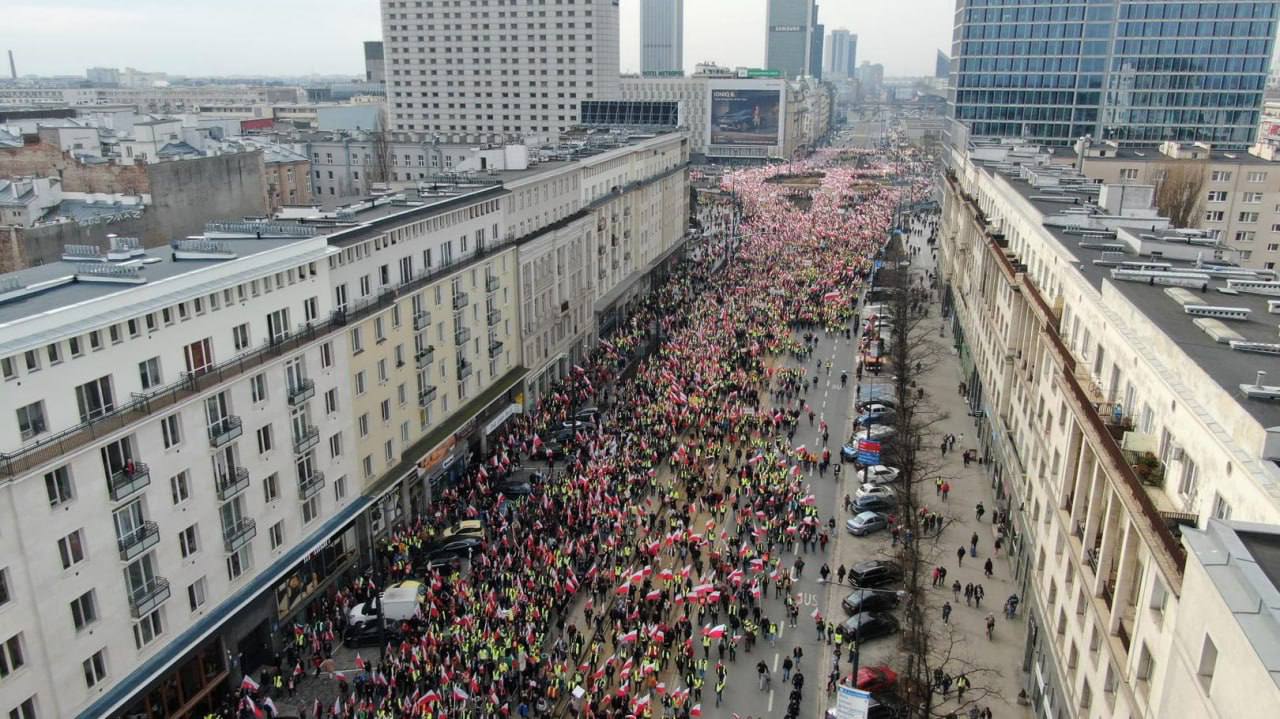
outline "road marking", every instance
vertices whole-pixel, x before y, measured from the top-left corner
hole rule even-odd
[[[778,668],[779,664],[780,653],[775,652],[773,663],[772,671],[776,672]]]
[[[767,712],[771,714],[774,700],[774,690],[770,688],[767,706]]]

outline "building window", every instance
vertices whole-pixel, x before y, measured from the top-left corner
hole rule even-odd
[[[333,365],[333,350],[331,342],[325,342],[320,347],[321,368],[331,368]]]
[[[1205,214],[1205,222],[1220,222],[1224,220],[1225,215],[1224,211],[1219,210],[1217,211],[1207,211]]]
[[[1232,175],[1232,171],[1215,170],[1212,171],[1210,180],[1213,182],[1230,182]]]
[[[369,430],[368,413],[363,413],[358,419],[358,429],[360,437],[367,437]]]
[[[1264,171],[1254,171],[1247,174],[1247,182],[1252,183],[1264,183],[1268,174]]]
[[[82,666],[87,687],[92,688],[106,677],[106,665],[103,650],[99,650],[83,662]]]
[[[163,445],[166,450],[177,445],[181,442],[181,436],[179,418],[179,414],[175,413],[161,419],[160,424],[161,424]]]
[[[268,397],[268,391],[265,373],[260,373],[250,378],[251,398],[252,402],[257,403],[265,401]]]
[[[354,381],[355,392],[357,396],[363,395],[366,390],[366,380],[364,371],[362,370],[356,373]]]
[[[342,451],[341,432],[332,435],[329,439],[329,447],[331,458],[336,459],[342,455]]]
[[[35,704],[35,696],[33,695],[25,700],[17,707],[9,711],[9,719],[37,719]]]
[[[1220,494],[1215,492],[1215,496],[1212,511],[1212,516],[1217,519],[1225,521],[1230,520],[1232,513],[1232,508],[1225,498]]]
[[[44,475],[47,492],[51,508],[69,501],[74,498],[74,488],[67,466],[61,466]]]
[[[136,648],[142,649],[163,633],[162,609],[157,609],[143,618],[133,626]]]
[[[1197,675],[1200,682],[1205,692],[1209,693],[1216,668],[1216,664],[1218,656],[1216,646],[1210,637],[1206,634],[1204,638]]]
[[[12,359],[8,357],[0,358],[0,375],[2,375],[5,380],[11,380],[16,378],[17,376],[16,368]]]
[[[85,559],[85,554],[81,529],[78,529],[58,540],[58,547],[63,569],[67,569]]]
[[[194,524],[179,532],[178,536],[179,540],[181,556],[185,559],[199,551],[199,547],[198,526]]]
[[[270,543],[270,548],[274,550],[281,546],[284,541],[284,521],[280,520],[271,526],[268,531]]]
[[[1137,180],[1139,175],[1139,168],[1122,168],[1120,171],[1120,179],[1123,181]]]
[[[139,363],[140,384],[144,391],[160,386],[161,382],[161,378],[158,357],[154,357]]]
[[[1213,203],[1226,202],[1228,193],[1225,191],[1210,191],[1208,194],[1207,201]]]
[[[251,545],[247,544],[226,558],[227,572],[229,581],[235,580],[252,567]]]
[[[1253,242],[1256,233],[1252,231],[1244,231],[1242,230],[1235,233],[1235,242],[1240,243],[1249,243]]]
[[[250,345],[249,323],[243,323],[234,327],[232,331],[235,351],[239,352],[247,349]]]
[[[97,620],[96,602],[93,589],[81,595],[70,603],[70,608],[75,629],[80,630]]]
[[[22,635],[20,633],[14,635],[0,645],[0,679],[5,678],[25,665],[25,657],[22,646]]]
[[[342,502],[346,496],[346,476],[341,476],[334,483],[334,493],[336,502]],[[3,579],[3,574],[0,572],[0,579]]]
[[[0,568],[0,606],[7,604],[11,599],[11,594],[9,580],[8,567]]]
[[[1249,224],[1256,223],[1259,216],[1259,212],[1239,212],[1237,220],[1238,222],[1244,224]]]
[[[256,436],[259,454],[264,454],[270,451],[273,447],[272,425],[268,424],[256,430]]]
[[[1244,192],[1242,198],[1243,203],[1250,204],[1257,204],[1262,202],[1263,198],[1263,192]]]
[[[172,500],[175,505],[179,504],[190,498],[190,486],[188,473],[184,470],[170,478]]]
[[[337,389],[336,388],[325,391],[324,398],[324,410],[326,414],[335,414],[338,410],[338,396]]]
[[[201,577],[195,582],[189,585],[187,589],[190,610],[194,612],[203,606],[207,600],[207,585],[205,577]]]
[[[265,477],[263,481],[264,501],[269,503],[279,499],[279,488],[278,473],[272,473]]]
[[[319,495],[317,494],[309,498],[302,503],[302,512],[303,524],[306,525],[313,521],[319,514],[320,508]]]

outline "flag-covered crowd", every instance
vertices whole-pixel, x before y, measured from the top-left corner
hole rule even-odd
[[[804,415],[802,370],[778,370],[780,356],[804,351],[803,332],[845,331],[898,203],[920,199],[928,188],[922,178],[891,188],[877,181],[891,171],[887,165],[858,169],[824,154],[794,170],[819,175],[805,203],[795,202],[795,187],[772,178],[781,167],[738,170],[723,179],[742,201],[741,242],[727,242],[728,206],[702,210],[709,239],[532,412],[518,416],[491,454],[472,466],[465,481],[441,491],[424,517],[395,530],[382,546],[379,566],[311,605],[307,620],[291,627],[277,675],[267,674],[265,686],[248,677],[224,716],[267,714],[301,682],[325,682],[324,697],[301,707],[302,716],[376,719],[547,716],[554,710],[581,717],[696,717],[724,686],[723,662],[746,656],[785,621],[796,622],[799,609],[788,600],[788,616],[765,616],[760,599],[771,591],[788,596],[801,547],[830,540],[830,527],[819,517],[805,468],[816,452],[789,444],[788,432]],[[388,642],[341,675],[329,658],[342,639],[347,610],[403,578],[422,581],[427,590],[417,617],[388,626]],[[427,567],[424,557],[439,529],[469,517],[486,521],[486,540],[462,566]],[[501,481],[520,468],[537,467],[543,475],[513,511],[498,512]],[[588,405],[600,408],[600,417],[555,442],[545,433]],[[635,376],[620,382],[617,375],[634,360]],[[797,655],[795,673],[808,669]],[[639,356],[656,339],[656,351]]]

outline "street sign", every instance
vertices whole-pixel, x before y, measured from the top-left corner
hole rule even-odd
[[[839,685],[835,711],[837,719],[866,719],[869,709],[870,693],[845,685]]]
[[[881,442],[863,439],[858,442],[857,460],[861,465],[875,465],[880,463]]]

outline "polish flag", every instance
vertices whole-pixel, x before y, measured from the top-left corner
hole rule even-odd
[[[671,581],[674,577],[674,573],[669,569],[665,568],[659,571],[659,577],[666,581]]]
[[[725,624],[720,624],[713,627],[704,627],[703,633],[704,635],[714,639],[718,639],[723,637],[725,632]]]
[[[630,582],[621,585],[615,590],[615,594],[620,596],[624,596],[628,594],[630,587]]]
[[[680,576],[686,580],[691,574],[691,565],[686,565],[680,572]]]
[[[807,506],[814,506],[816,503],[816,498],[814,494],[810,494],[801,499],[801,504]]]
[[[841,297],[841,293],[838,291],[831,291],[823,294],[823,300],[829,302],[838,301]]]
[[[659,600],[661,596],[661,592],[657,590],[652,590],[646,594],[646,601],[655,601]]]
[[[638,634],[636,630],[632,630],[620,636],[620,641],[624,643],[630,643],[635,642],[638,638]]]
[[[690,716],[696,718],[702,717],[702,712],[700,703],[693,706],[690,710]]]
[[[452,692],[452,696],[454,700],[459,701],[466,701],[469,697],[468,693],[464,691],[461,687],[454,686]]]
[[[256,692],[260,687],[258,682],[254,681],[252,677],[247,674],[242,678],[241,689],[243,690],[247,690],[251,692]]]

